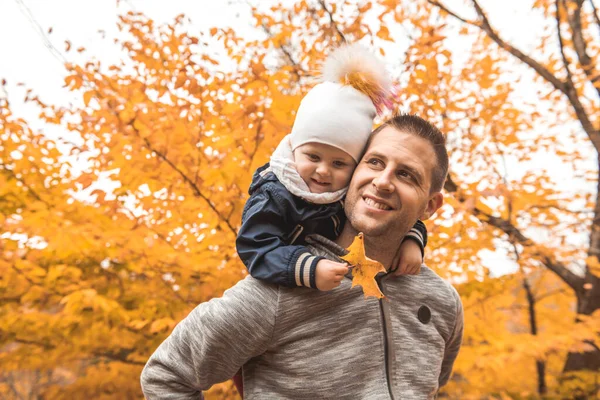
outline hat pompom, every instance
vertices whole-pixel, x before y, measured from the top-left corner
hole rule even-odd
[[[385,108],[392,109],[394,100],[396,96],[395,89],[383,63],[377,57],[364,47],[359,44],[353,44],[349,45],[343,45],[331,53],[327,58],[323,67],[322,74],[323,80],[350,86],[363,93],[370,98],[379,113]]]

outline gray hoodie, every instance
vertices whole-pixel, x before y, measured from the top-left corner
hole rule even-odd
[[[200,304],[180,323],[149,359],[141,375],[142,389],[147,399],[197,399],[214,384],[229,379],[243,366],[244,399],[433,399],[439,388],[447,382],[461,343],[463,327],[463,308],[456,290],[426,266],[422,266],[420,275],[398,277],[382,276],[379,282],[386,299],[365,298],[360,287],[351,288],[351,277],[346,277],[338,288],[328,292],[305,288],[288,288],[272,285],[248,277],[226,291],[222,297]],[[311,252],[337,261],[346,250],[321,237],[313,237]]]

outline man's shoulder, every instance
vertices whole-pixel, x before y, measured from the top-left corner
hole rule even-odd
[[[239,280],[235,285],[231,287],[231,289],[237,286],[239,286],[246,289],[271,291],[276,290],[279,286],[275,284],[269,283],[265,281],[254,278],[250,275],[246,275],[244,278]]]
[[[452,285],[449,281],[444,279],[436,272],[430,267],[424,264],[421,267],[421,271],[420,275],[421,275],[433,284],[442,288],[449,291],[456,292],[455,288]]]
[[[428,266],[422,265],[420,274],[418,275],[420,278],[420,285],[422,285],[423,289],[428,291],[438,299],[453,303],[459,308],[462,304],[458,293],[454,286],[448,281],[444,279]]]
[[[249,275],[248,275],[243,279],[242,279],[223,293],[223,298],[240,298],[243,302],[246,299],[253,299],[260,298],[265,301],[268,298],[276,298],[279,290],[279,285],[269,283],[261,280],[256,279]]]

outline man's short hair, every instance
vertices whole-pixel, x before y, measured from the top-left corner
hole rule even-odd
[[[368,148],[374,136],[386,127],[390,126],[401,132],[414,135],[422,138],[428,141],[433,147],[436,157],[436,166],[432,172],[430,193],[441,191],[445,182],[448,171],[448,156],[445,137],[440,130],[424,119],[415,115],[407,114],[396,114],[373,131],[366,146]]]

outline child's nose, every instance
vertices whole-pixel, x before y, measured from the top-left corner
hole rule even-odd
[[[320,164],[317,168],[317,173],[321,175],[326,175],[329,173],[329,169],[326,165],[322,164]]]

